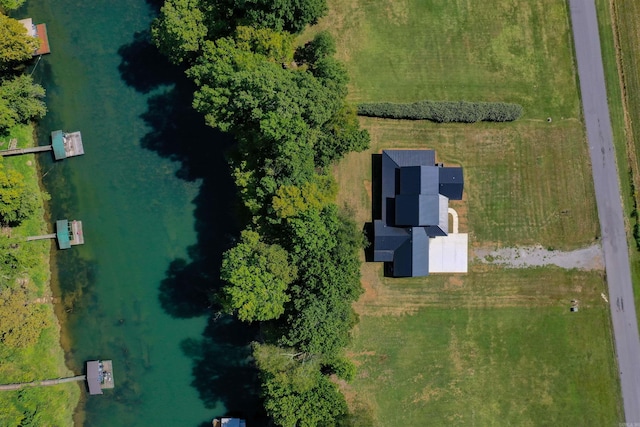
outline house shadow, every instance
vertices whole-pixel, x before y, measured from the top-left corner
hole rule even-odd
[[[364,251],[366,262],[373,262],[374,250],[374,221],[382,218],[382,189],[381,185],[382,165],[382,154],[371,154],[371,181],[372,185],[371,208],[371,222],[366,222],[364,225],[362,230],[366,240],[366,245]]]

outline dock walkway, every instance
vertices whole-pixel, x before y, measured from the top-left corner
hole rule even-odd
[[[29,382],[25,383],[16,383],[12,384],[0,385],[0,390],[16,390],[20,389],[24,387],[31,387],[48,386],[55,385],[63,383],[72,382],[82,381],[86,380],[86,375],[80,375],[78,376],[70,377]]]
[[[26,148],[19,148],[3,150],[0,150],[0,156],[9,156],[25,154],[41,152],[49,151],[53,150],[51,144],[46,146],[41,146]]]

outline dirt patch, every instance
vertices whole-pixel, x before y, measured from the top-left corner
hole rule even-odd
[[[414,398],[412,402],[414,404],[423,402],[427,403],[433,399],[438,399],[446,392],[443,389],[435,387],[429,386],[424,387],[422,391],[416,396]]]
[[[446,283],[445,288],[458,288],[463,286],[464,283],[463,278],[457,275],[453,275],[448,278],[448,279]]]
[[[474,249],[475,259],[483,263],[502,265],[509,268],[522,268],[539,266],[554,265],[567,269],[596,270],[604,270],[604,264],[603,253],[600,244],[595,244],[588,247],[572,251],[561,251],[550,249],[546,249],[541,246],[510,248],[491,249],[481,248]]]

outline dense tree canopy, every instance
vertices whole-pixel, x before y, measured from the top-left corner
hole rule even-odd
[[[336,425],[336,420],[348,413],[346,402],[334,383],[321,373],[321,367],[317,360],[301,358],[291,350],[269,345],[254,345],[254,357],[260,370],[263,387],[263,395],[265,399],[265,408],[269,414],[279,425],[287,427],[300,427],[329,426]]]
[[[4,72],[22,62],[32,58],[33,52],[38,48],[40,43],[39,39],[29,36],[24,26],[16,20],[0,13],[0,72]]]
[[[38,339],[43,328],[49,326],[49,319],[45,311],[37,308],[30,299],[34,298],[25,281],[25,285],[12,287],[0,287],[0,325],[0,342],[10,347],[16,347],[23,348],[33,345]]]
[[[322,354],[333,357],[348,343],[350,331],[358,318],[350,305],[361,293],[358,251],[362,246],[362,238],[353,223],[339,216],[335,205],[330,205],[322,210],[308,210],[293,218],[289,218],[287,222],[289,249],[292,258],[299,271],[299,280],[291,285],[292,301],[287,311],[287,333],[282,336],[281,343],[314,354]]]
[[[297,33],[301,31],[309,24],[314,23],[327,12],[326,0],[166,0],[159,15],[152,25],[152,35],[157,46],[174,64],[189,63],[198,56],[206,40],[214,40],[232,35],[239,26],[252,27],[258,29],[266,28],[281,32]]]
[[[178,64],[195,57],[200,50],[208,31],[204,23],[205,18],[203,11],[200,7],[200,0],[172,0],[166,1],[161,10],[161,18],[157,19],[151,29],[152,36],[160,50],[174,63]]]
[[[274,319],[280,316],[284,311],[284,304],[290,299],[286,293],[287,287],[296,277],[296,268],[289,265],[288,254],[282,247],[275,245],[269,245],[261,242],[258,233],[251,231],[244,231],[238,244],[224,254],[221,271],[221,278],[228,283],[223,290],[225,304],[229,312],[237,312],[239,318],[244,321],[261,321]]]
[[[25,185],[21,174],[14,169],[6,168],[0,161],[0,222],[5,225],[15,225],[32,214],[36,205],[35,197]]]
[[[351,304],[361,293],[359,252],[363,244],[362,234],[351,221],[340,215],[335,202],[337,186],[328,173],[328,166],[349,152],[363,150],[369,146],[369,135],[359,127],[355,108],[346,103],[348,77],[345,67],[333,58],[335,44],[328,32],[321,32],[305,46],[296,46],[294,33],[299,32],[326,12],[325,0],[167,0],[152,30],[155,43],[174,63],[182,63],[188,76],[196,83],[193,107],[203,114],[208,125],[232,134],[238,142],[228,157],[241,200],[248,211],[246,228],[237,244],[224,254],[221,275],[226,284],[218,296],[227,312],[234,312],[243,321],[261,321],[264,344],[255,346],[254,356],[259,369],[265,408],[276,424],[287,426],[333,425],[347,414],[346,402],[329,376],[334,374],[350,380],[354,367],[341,356],[357,318]]]
[[[303,55],[309,60],[327,59],[324,64],[304,63],[305,67],[291,68],[286,66],[294,56],[293,39],[285,34],[271,30],[240,27],[234,37],[227,37],[205,43],[203,53],[187,73],[199,87],[194,100],[194,107],[203,113],[208,124],[235,135],[239,143],[237,155],[234,159],[234,173],[244,201],[254,214],[270,203],[270,198],[281,185],[299,186],[314,179],[316,167],[322,167],[343,156],[346,152],[365,149],[369,143],[368,134],[359,128],[355,111],[345,103],[347,73],[341,65],[323,55],[332,50],[318,48],[316,53]],[[333,71],[324,73],[317,71],[331,66]],[[315,72],[311,71],[310,65],[319,65]]]
[[[277,217],[284,218],[296,216],[311,209],[320,210],[331,203],[335,198],[337,191],[337,186],[332,176],[316,175],[313,179],[304,183],[299,187],[291,185],[283,185],[278,188],[274,197],[272,205]]]
[[[5,10],[11,10],[19,8],[22,4],[24,4],[25,0],[0,0],[0,8],[4,9]]]
[[[23,123],[29,120],[43,117],[46,113],[46,106],[44,102],[45,90],[39,85],[33,82],[32,78],[27,75],[20,75],[18,76],[4,80],[0,79],[0,133],[13,126],[19,123]]]

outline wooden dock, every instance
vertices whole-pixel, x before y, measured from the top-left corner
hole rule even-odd
[[[103,394],[103,389],[110,389],[114,388],[114,384],[112,368],[112,360],[96,360],[94,361],[88,361],[86,366],[87,374],[87,383],[90,395],[94,395]]]
[[[50,386],[70,382],[82,381],[86,380],[86,375],[81,375],[77,376],[64,378],[51,379],[38,381],[34,381],[25,383],[16,383],[12,384],[0,385],[0,390],[16,390],[27,387]]]
[[[10,156],[26,154],[50,151],[53,149],[51,145],[41,146],[25,148],[19,148],[3,150],[0,150],[0,156]]]
[[[0,391],[18,390],[27,387],[31,387],[50,386],[64,383],[73,382],[86,381],[90,395],[103,394],[102,389],[114,389],[114,384],[112,372],[112,360],[96,360],[86,362],[86,375],[81,375],[70,377],[18,383],[0,385]]]
[[[11,156],[49,151],[53,151],[54,160],[60,160],[75,156],[79,156],[84,154],[81,132],[78,131],[67,133],[60,130],[51,132],[51,145],[22,148],[16,148],[17,140],[12,140],[7,150],[0,150],[0,156]]]
[[[54,232],[53,234],[49,234],[36,236],[30,236],[25,240],[30,241],[40,240],[49,239],[55,239],[57,235]]]
[[[32,236],[27,237],[25,241],[33,241],[47,239],[56,239],[59,249],[69,249],[71,246],[84,244],[84,238],[82,225],[82,221],[74,220],[70,221],[65,219],[56,221],[56,233]]]
[[[55,160],[59,160],[84,154],[84,150],[82,141],[81,132],[78,131],[66,133],[61,130],[57,130],[50,133]]]

